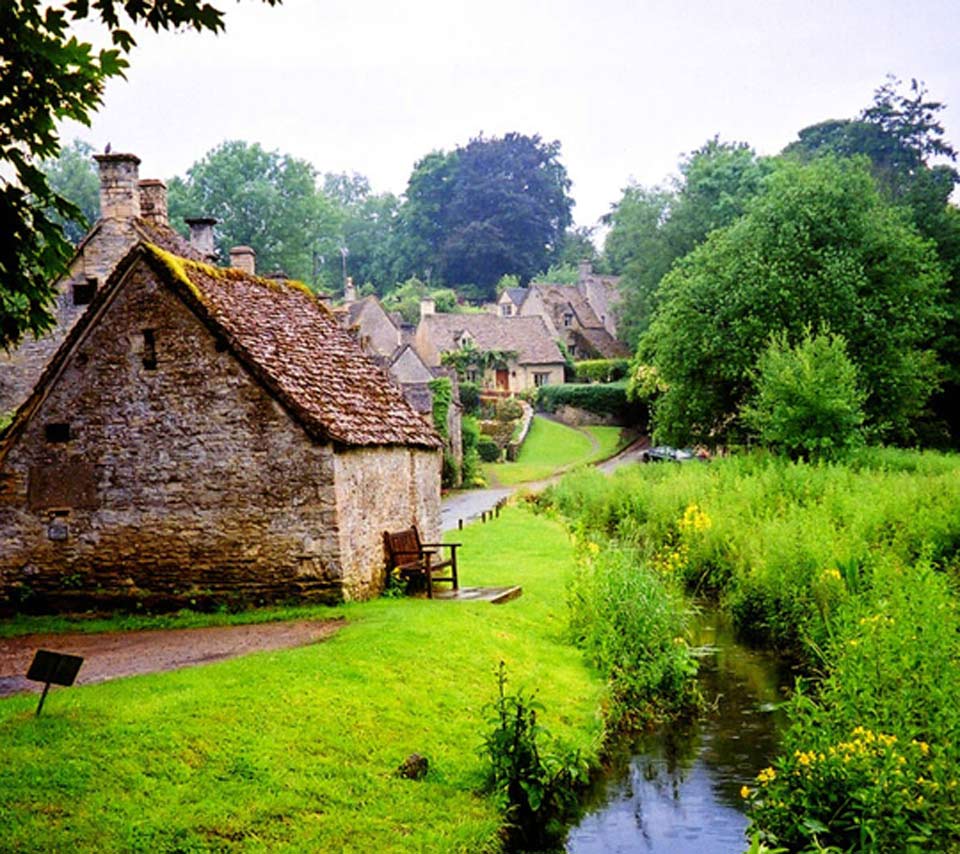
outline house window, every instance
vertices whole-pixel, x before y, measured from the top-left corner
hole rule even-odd
[[[510,304],[506,303],[501,305],[501,313],[504,317],[511,316],[513,312]]]
[[[478,371],[473,369],[468,369],[465,373],[467,381],[473,383],[478,382]]]
[[[78,306],[88,305],[92,302],[96,292],[98,283],[98,278],[87,278],[85,282],[81,283],[74,283],[72,292],[73,300],[73,305]]]
[[[71,433],[69,423],[49,423],[45,425],[45,438],[48,443],[65,443],[71,441]]]
[[[550,374],[548,373],[535,372],[533,376],[534,376],[534,382],[536,387],[540,387],[548,385],[549,383]]]
[[[563,317],[563,321],[564,327],[570,327],[573,322],[573,314],[568,312],[569,313],[564,313]]]
[[[146,370],[155,370],[157,367],[155,333],[153,329],[145,329],[143,332],[143,365]]]

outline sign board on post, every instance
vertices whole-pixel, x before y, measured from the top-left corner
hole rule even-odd
[[[35,715],[40,715],[47,693],[51,684],[66,686],[72,685],[83,662],[83,657],[46,650],[38,650],[25,677],[31,681],[44,682],[45,684]]]

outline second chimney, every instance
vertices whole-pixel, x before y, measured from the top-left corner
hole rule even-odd
[[[154,224],[165,226],[169,226],[167,198],[167,187],[163,181],[156,179],[146,179],[139,182],[140,202],[140,213],[143,218]]]
[[[436,303],[432,298],[422,298],[420,301],[420,314],[421,320],[427,316],[435,314]]]
[[[344,302],[349,303],[355,302],[357,298],[356,286],[354,285],[352,277],[347,276],[344,291]]]
[[[131,220],[139,217],[141,213],[138,179],[138,167],[141,161],[136,155],[119,153],[93,155],[99,166],[100,180],[100,207],[102,219]]]
[[[252,275],[255,275],[255,263],[256,253],[250,246],[236,246],[230,249],[230,266]]]
[[[193,248],[203,255],[205,259],[211,262],[216,262],[218,255],[215,243],[214,227],[219,220],[209,217],[190,217],[184,219],[190,230],[189,242]]]

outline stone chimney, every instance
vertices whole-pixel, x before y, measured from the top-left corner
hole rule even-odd
[[[357,291],[352,278],[348,276],[346,279],[346,283],[344,289],[344,302],[349,303],[355,302],[357,299]]]
[[[136,155],[119,153],[93,155],[99,166],[100,178],[100,199],[101,219],[130,221],[141,215],[140,197],[138,182],[138,167],[141,161]]]
[[[241,270],[246,273],[253,275],[255,274],[255,263],[256,253],[250,246],[235,246],[230,249],[230,266]]]
[[[146,179],[139,182],[140,204],[140,211],[143,218],[154,224],[164,226],[169,226],[167,198],[167,187],[163,181],[156,179]]]
[[[592,262],[589,260],[583,259],[578,262],[578,276],[580,281],[583,281],[593,275]]]
[[[192,247],[204,256],[208,261],[215,262],[218,256],[215,244],[214,226],[219,222],[215,218],[207,217],[190,217],[184,219],[190,230],[189,241]]]
[[[420,302],[420,316],[421,320],[426,316],[435,314],[435,300],[428,298],[422,298]]]

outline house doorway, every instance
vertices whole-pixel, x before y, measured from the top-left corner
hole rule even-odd
[[[509,369],[497,369],[496,371],[496,388],[501,391],[509,391]]]

